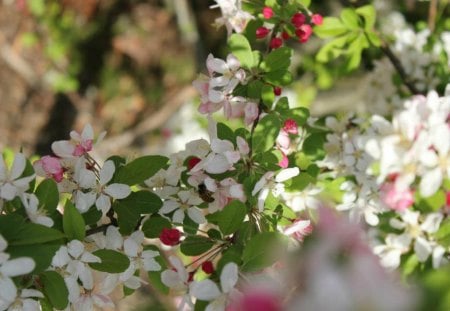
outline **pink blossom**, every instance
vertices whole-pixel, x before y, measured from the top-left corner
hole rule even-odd
[[[244,109],[245,117],[245,123],[247,126],[251,124],[255,121],[258,116],[259,112],[258,106],[256,103],[250,102],[246,104]]]
[[[413,192],[408,188],[404,189],[397,187],[395,183],[386,183],[381,186],[381,200],[390,208],[396,211],[401,212],[409,208],[414,202],[414,196]]]
[[[263,8],[262,12],[265,19],[271,19],[269,18],[273,17],[274,13],[272,8],[267,6]]]
[[[319,14],[313,14],[311,17],[311,22],[316,25],[321,25],[323,22],[323,17]]]
[[[299,39],[299,41],[303,43],[307,42],[312,33],[312,28],[310,25],[306,24],[302,25],[296,30],[296,35]]]
[[[266,289],[251,289],[246,292],[240,297],[227,306],[226,311],[279,311],[283,310],[281,298],[276,295],[272,292]]]
[[[289,165],[289,161],[287,156],[283,153],[282,154],[282,158],[278,164],[281,168],[287,168]]]
[[[43,170],[44,173],[46,177],[50,177],[52,178],[57,182],[61,182],[63,178],[64,171],[61,165],[60,160],[59,158],[50,156],[45,156],[41,158],[41,159],[34,162],[34,166],[37,171],[42,170]]]
[[[293,223],[285,228],[284,229],[284,234],[291,236],[300,242],[303,242],[305,236],[307,236],[311,234],[313,230],[313,227],[310,220],[296,219]]]

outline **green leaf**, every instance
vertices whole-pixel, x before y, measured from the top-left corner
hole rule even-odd
[[[281,70],[287,70],[290,64],[292,53],[292,49],[287,47],[281,47],[276,49],[269,53],[265,60],[261,63],[260,67],[263,71],[267,72],[271,72]]]
[[[405,277],[413,273],[416,268],[418,267],[419,263],[418,256],[417,258],[416,254],[411,254],[401,266],[402,266],[402,273],[404,277]]]
[[[314,27],[314,32],[317,36],[321,38],[325,38],[337,36],[346,33],[348,30],[346,26],[336,17],[324,17],[322,25]]]
[[[64,309],[68,304],[68,299],[69,293],[63,278],[60,274],[55,271],[46,271],[40,274],[40,282],[43,287],[43,292],[49,301],[52,305],[54,309]]]
[[[346,8],[342,10],[340,16],[341,19],[343,24],[349,29],[354,30],[359,28],[359,18],[354,9],[348,8]]]
[[[216,243],[207,237],[196,235],[194,236],[189,236],[181,243],[180,248],[181,252],[185,255],[190,256],[195,256],[200,255],[211,249],[214,244]]]
[[[156,174],[160,169],[165,167],[168,161],[167,157],[156,155],[150,155],[138,158],[134,160],[122,167],[118,169],[114,181],[116,183],[121,183],[129,185],[133,185],[142,183],[149,178]]]
[[[254,135],[252,141],[252,149],[255,154],[257,153],[266,151],[273,148],[281,126],[280,121],[276,115],[269,114],[262,118],[259,122],[255,129]]]
[[[82,241],[85,237],[86,232],[85,227],[86,227],[85,222],[81,214],[71,202],[67,201],[64,208],[63,221],[63,228],[66,235],[70,240],[76,239]]]
[[[164,228],[172,228],[170,221],[163,217],[156,214],[154,215],[153,215],[143,224],[142,229],[143,232],[146,238],[157,238],[160,236],[161,232]]]
[[[374,32],[370,31],[369,30],[366,34],[371,44],[376,47],[380,47],[381,45],[381,40],[378,35]]]
[[[376,11],[373,5],[366,5],[356,9],[356,13],[359,15],[363,16],[363,17],[365,21],[365,25],[364,27],[366,31],[372,30],[375,24],[376,18]]]
[[[264,86],[264,83],[259,80],[254,80],[256,81],[253,81],[248,84],[247,93],[247,97],[251,99],[256,99],[260,97],[262,87]]]
[[[243,264],[241,269],[245,272],[251,272],[260,270],[270,265],[280,258],[284,252],[286,245],[286,238],[281,234],[277,232],[263,232],[252,237],[245,247],[242,256]]]
[[[328,61],[337,57],[342,53],[338,51],[340,50],[339,49],[343,48],[347,42],[347,36],[342,36],[340,37],[335,39],[327,43],[321,47],[319,51],[316,55],[316,60],[320,62],[328,62]]]
[[[272,107],[273,103],[275,99],[275,95],[274,92],[273,87],[267,84],[264,84],[261,90],[261,97],[263,101],[264,104],[268,107]]]
[[[252,50],[250,45],[247,39],[244,35],[238,34],[234,34],[229,37],[228,44],[230,48],[231,52],[240,62],[241,66],[249,69],[254,66],[254,62]]]
[[[232,142],[236,141],[235,140],[235,136],[233,130],[226,125],[226,124],[219,122],[217,125],[217,135],[219,139],[228,140]]]
[[[7,240],[9,246],[30,245],[55,241],[65,238],[65,235],[61,232],[52,228],[47,227],[39,224],[31,223],[27,223],[22,225],[18,228],[14,230],[12,236],[2,234]]]
[[[247,210],[245,206],[242,202],[235,200],[226,206],[225,206],[223,210],[219,212],[218,225],[223,235],[228,235],[233,233],[237,231],[241,226],[243,222],[246,215]]]
[[[125,271],[129,267],[130,263],[129,258],[125,255],[119,252],[113,250],[107,249],[101,249],[91,253],[101,259],[101,263],[89,263],[89,266],[94,269],[99,271],[111,273],[120,273]]]
[[[445,247],[449,247],[450,245],[450,218],[446,218],[441,224],[438,231],[434,234],[435,239],[437,240],[439,244],[443,245]]]
[[[297,124],[299,127],[303,126],[306,122],[310,114],[308,109],[304,107],[297,107],[299,108],[290,109],[288,113],[282,115],[287,119],[289,118],[295,120]]]
[[[113,210],[117,213],[118,217],[119,229],[122,234],[127,235],[131,234],[136,228],[138,224],[142,214],[149,214],[157,212],[162,206],[162,202],[160,198],[155,194],[151,192],[143,190],[143,191],[132,192],[128,197],[122,200],[116,200],[113,205]]]
[[[59,193],[56,182],[52,179],[44,179],[38,186],[35,192],[35,194],[39,200],[39,207],[44,209],[50,213],[55,211],[59,202]]]
[[[286,70],[279,70],[277,71],[269,72],[264,75],[263,78],[265,82],[275,85],[279,86],[282,85],[287,85],[291,83],[292,81],[292,75],[290,71]]]

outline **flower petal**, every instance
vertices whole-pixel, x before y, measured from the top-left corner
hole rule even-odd
[[[189,287],[189,293],[193,296],[200,300],[209,301],[213,300],[220,296],[222,294],[221,293],[217,285],[212,281],[208,279],[206,279],[199,282],[197,281],[192,282]]]

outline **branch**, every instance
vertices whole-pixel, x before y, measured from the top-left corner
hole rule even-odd
[[[400,76],[401,79],[404,85],[408,88],[411,93],[415,95],[419,94],[423,94],[423,92],[417,89],[417,88],[408,76],[401,62],[386,43],[383,42],[382,46],[381,44],[381,49],[383,52],[388,58]]]

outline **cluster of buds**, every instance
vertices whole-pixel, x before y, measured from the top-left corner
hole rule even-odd
[[[292,25],[295,30],[295,35],[299,42],[303,43],[307,42],[312,34],[312,25],[321,25],[323,21],[322,15],[318,14],[313,14],[309,12],[305,14],[301,12],[296,12],[291,18],[289,22],[281,19],[275,21],[275,23],[279,23],[281,25]],[[292,30],[288,30],[289,27],[284,27],[285,29],[273,36],[270,41],[269,45],[271,49],[275,49],[281,47],[284,41],[286,41],[291,38]],[[262,26],[257,28],[256,32],[256,36],[258,39],[262,39],[266,37],[272,30],[264,26]],[[262,13],[263,17],[268,20],[273,19],[275,15],[272,8],[267,6],[263,8]]]

